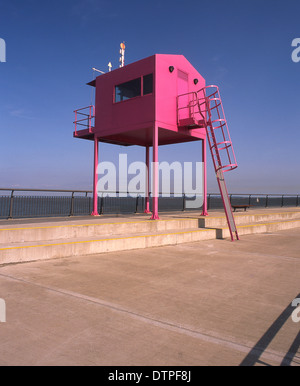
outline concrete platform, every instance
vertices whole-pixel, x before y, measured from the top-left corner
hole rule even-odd
[[[212,211],[208,217],[199,216],[197,212],[162,213],[159,221],[149,221],[149,215],[140,215],[112,217],[113,216],[89,217],[36,219],[26,220],[0,221],[0,264],[30,261],[63,257],[146,248],[169,245],[175,245],[188,242],[219,238],[223,239],[230,236],[224,212]],[[283,209],[252,210],[248,212],[236,213],[235,218],[238,229],[239,235],[262,233],[294,228],[300,226],[300,210],[296,208]]]
[[[0,266],[0,297],[6,301],[7,313],[6,323],[0,323],[0,365],[51,366],[59,365],[108,366],[163,365],[186,366],[222,365],[226,366],[300,366],[300,324],[292,321],[291,314],[294,310],[291,306],[292,301],[300,296],[299,276],[300,270],[300,227],[292,230],[243,236],[239,242],[214,239],[168,246],[81,256]]]

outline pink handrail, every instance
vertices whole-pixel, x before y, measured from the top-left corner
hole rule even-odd
[[[92,133],[93,131],[92,121],[95,117],[95,107],[94,105],[90,105],[85,107],[74,110],[75,116],[75,121],[73,122],[75,125],[75,136],[79,135],[78,134],[78,126],[82,126],[88,129],[89,133]],[[78,115],[84,116],[84,118],[78,119]],[[84,110],[89,110],[86,112],[81,112]]]
[[[216,166],[217,170],[222,169],[224,172],[235,169],[237,165],[235,154],[233,149],[230,135],[221,99],[218,86],[214,85],[209,85],[195,92],[190,92],[177,96],[177,123],[179,126],[180,116],[180,112],[188,109],[188,117],[196,119],[201,116],[205,125],[210,124],[213,132],[219,132],[219,136],[221,136],[221,140],[217,141],[215,134],[212,134],[214,138],[208,138],[217,144],[212,146],[211,149],[215,149],[216,152],[215,157],[218,161]],[[227,156],[227,162],[225,161],[222,165],[222,155],[224,151]],[[180,100],[183,98],[188,100],[185,105],[181,105]],[[215,115],[215,119],[211,118],[213,113]],[[224,146],[219,147],[222,143]]]

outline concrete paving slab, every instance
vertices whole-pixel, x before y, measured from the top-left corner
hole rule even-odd
[[[246,236],[238,243],[222,240],[211,240],[157,248],[65,258],[10,265],[0,267],[0,297],[7,302],[7,323],[0,323],[0,365],[151,365],[155,366],[168,365],[288,365],[299,366],[299,324],[292,321],[291,301],[300,296],[299,278],[300,268],[300,228],[292,230]]]

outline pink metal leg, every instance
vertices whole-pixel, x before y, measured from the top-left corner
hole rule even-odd
[[[158,178],[159,180],[158,171],[158,126],[154,124],[153,133],[153,182],[152,191],[153,199],[152,197],[153,203],[153,210],[151,219],[153,220],[157,220],[159,219],[158,212]]]
[[[98,194],[97,190],[98,176],[97,167],[98,169],[98,139],[95,135],[94,140],[94,167],[93,186],[93,212],[90,214],[93,216],[99,216],[98,209]]]
[[[206,155],[206,138],[202,140],[202,153],[203,171],[203,203],[202,216],[208,216],[207,207],[207,167],[206,160],[207,162]]]
[[[145,207],[144,213],[148,213],[147,214],[151,213],[150,208],[149,192],[150,174],[150,170],[149,165],[150,167],[150,161],[149,146],[146,146],[146,182]]]

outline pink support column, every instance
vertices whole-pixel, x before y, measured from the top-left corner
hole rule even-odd
[[[94,166],[93,185],[93,212],[90,214],[93,216],[99,216],[98,209],[98,194],[97,190],[98,176],[98,171],[97,173],[98,165],[98,139],[95,134],[94,139]]]
[[[202,140],[202,152],[203,172],[203,203],[202,216],[208,216],[207,207],[207,165],[206,163],[207,159],[206,142],[206,138]]]
[[[149,146],[146,146],[146,182],[145,201],[145,208],[144,213],[148,213],[147,214],[151,213],[150,208],[149,192],[150,184],[150,157]]]
[[[151,220],[157,220],[159,219],[158,212],[158,184],[159,180],[158,171],[158,126],[155,124],[153,128],[153,168],[152,172],[153,176],[152,191],[153,199],[152,197],[153,203],[153,208]]]

